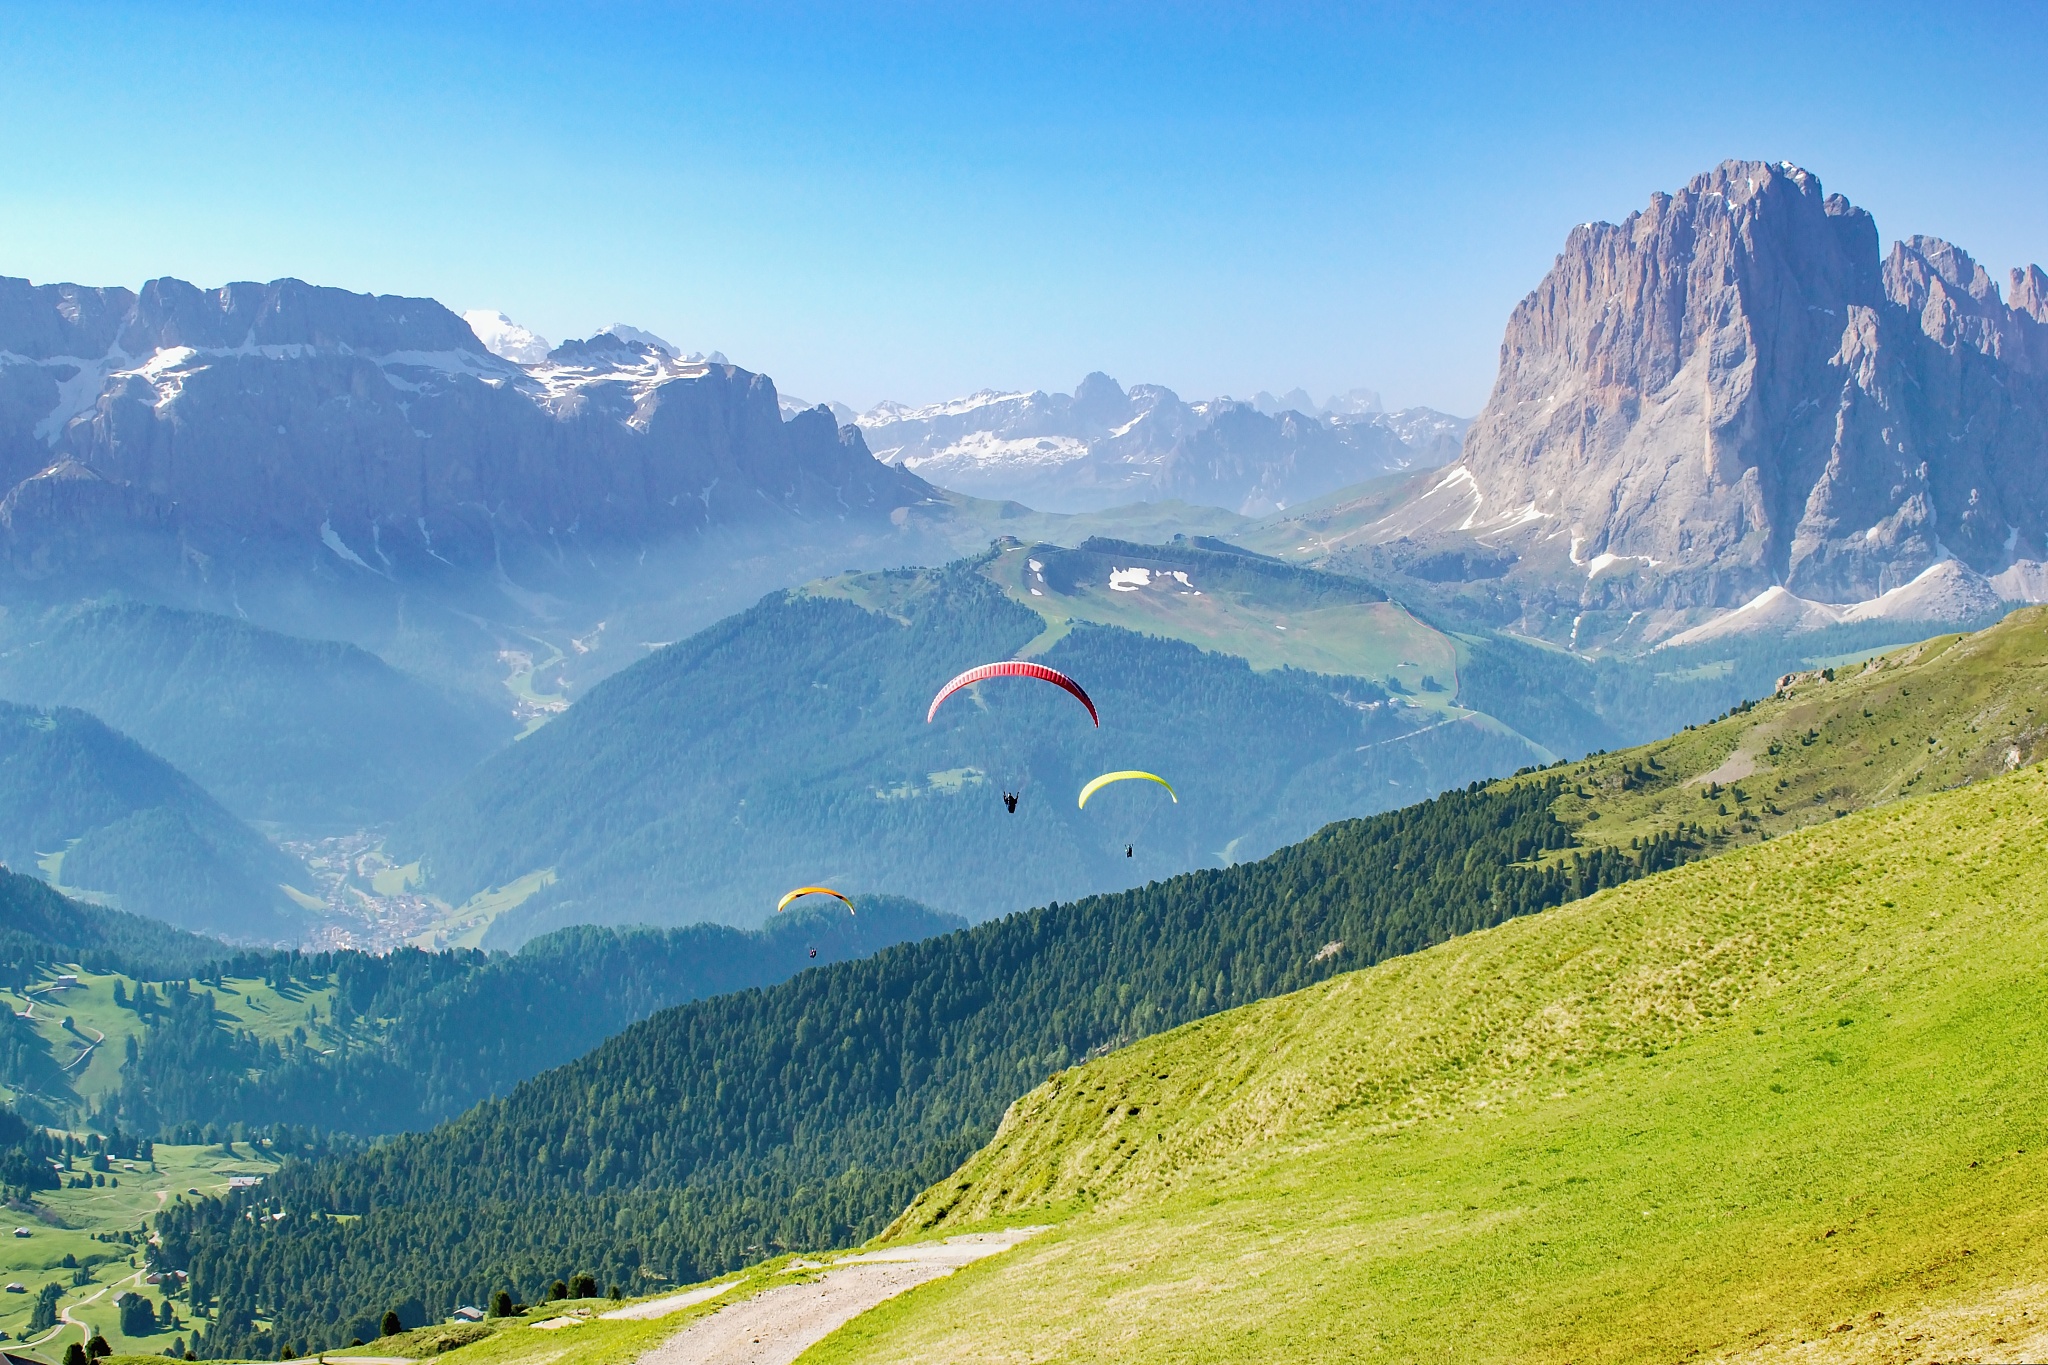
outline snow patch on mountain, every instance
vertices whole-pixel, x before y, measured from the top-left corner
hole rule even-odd
[[[1680,647],[1765,631],[1789,633],[1864,622],[1891,621],[1960,626],[1975,623],[2004,609],[2013,599],[1994,582],[1952,558],[1933,564],[1909,582],[1869,600],[1847,604],[1830,604],[1801,597],[1776,584],[1741,605],[1667,639],[1658,648]]]
[[[516,323],[500,310],[470,310],[462,315],[478,338],[491,353],[518,364],[538,364],[544,362],[552,347],[546,338]]]

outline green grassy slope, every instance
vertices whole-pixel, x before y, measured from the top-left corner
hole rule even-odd
[[[273,1305],[294,1335],[402,1292],[445,1307],[534,1267],[653,1265],[682,1279],[746,1263],[748,1245],[813,1245],[879,1228],[915,1190],[985,1141],[1007,1104],[1053,1070],[1153,1033],[1586,894],[1597,887],[1742,843],[1898,789],[1943,785],[2001,767],[2024,728],[2003,723],[2043,705],[2041,612],[2026,612],[1979,638],[1941,642],[1855,675],[1795,684],[1785,696],[1638,751],[1603,756],[1330,828],[1259,863],[1186,875],[1114,895],[1053,906],[798,977],[761,993],[707,1000],[651,1018],[585,1059],[433,1133],[394,1146],[380,1162],[336,1162],[281,1177],[278,1192],[333,1211],[373,1210],[357,1225],[296,1224],[263,1236],[286,1260],[255,1258],[235,1208],[203,1211],[166,1232],[173,1249],[226,1300]],[[1784,805],[1772,814],[1751,794],[1700,783],[1747,743],[1782,768]],[[1879,781],[1895,733],[1930,728],[1939,739]],[[517,1207],[523,1217],[499,1221],[478,1211]],[[1832,791],[1836,805],[1793,798]],[[1771,755],[1771,734],[1796,735]]]
[[[64,1289],[60,1304],[77,1321],[105,1335],[116,1350],[158,1355],[176,1339],[191,1340],[189,1325],[132,1337],[121,1332],[114,1300],[123,1293],[142,1293],[160,1307],[165,1295],[162,1286],[145,1283],[149,1270],[143,1255],[146,1223],[165,1205],[191,1199],[191,1189],[210,1196],[226,1192],[230,1176],[264,1176],[276,1169],[277,1157],[262,1149],[239,1143],[232,1155],[217,1144],[208,1146],[157,1144],[153,1160],[110,1160],[106,1185],[38,1192],[34,1211],[8,1210],[6,1228],[27,1227],[29,1236],[0,1236],[0,1283],[21,1283],[26,1293],[0,1295],[0,1329],[54,1362],[70,1342],[87,1340],[90,1333],[70,1324],[31,1334],[27,1328],[39,1290],[52,1282]],[[181,1324],[190,1319],[189,1305],[180,1299],[173,1308]],[[79,1158],[74,1167],[83,1173],[88,1163]],[[77,1267],[62,1264],[68,1254]]]
[[[1092,538],[1074,549],[1042,544],[1009,548],[991,559],[982,570],[1016,601],[1047,620],[1049,637],[1062,633],[1071,621],[1089,621],[1173,639],[1244,658],[1258,670],[1288,667],[1390,682],[1426,708],[1445,710],[1456,691],[1457,641],[1422,622],[1364,581],[1321,575],[1270,560],[1184,543],[1159,547]]]
[[[2038,968],[2048,944],[2048,776],[2031,769],[1964,789],[1873,809],[1182,1028],[1055,1077],[1018,1103],[986,1149],[919,1199],[892,1231],[905,1238],[1001,1220],[1061,1220],[1057,1230],[1009,1255],[877,1310],[807,1360],[1661,1359],[1774,1350],[1829,1337],[1835,1354],[1942,1353],[1940,1337],[2043,1298],[2048,1275],[2048,990]]]
[[[1572,784],[1552,809],[1585,846],[1619,847],[1689,824],[1702,826],[1717,847],[1752,842],[1903,796],[1937,791],[2012,770],[2048,756],[2048,608],[2027,608],[1982,633],[1938,637],[1854,666],[1793,676],[1780,692],[1714,724],[1688,728],[1661,741],[1560,768]]]
[[[147,1040],[149,1022],[157,1016],[114,1001],[117,984],[126,1000],[133,1003],[143,985],[134,975],[92,971],[73,964],[47,963],[29,980],[0,993],[0,1005],[16,1017],[13,1036],[28,1044],[0,1062],[0,1096],[28,1113],[58,1124],[83,1120],[122,1086],[122,1069],[132,1039],[138,1048]],[[223,975],[217,985],[199,981],[194,988],[212,996],[217,1026],[271,1047],[333,1047],[345,1032],[358,1042],[363,1029],[335,1030],[332,986],[317,989],[295,981],[282,989],[261,978]],[[325,1018],[325,1026],[308,1022],[313,1013]]]

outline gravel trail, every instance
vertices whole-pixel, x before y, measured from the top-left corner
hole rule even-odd
[[[804,1351],[852,1319],[900,1293],[945,1276],[966,1265],[1010,1248],[1044,1229],[1034,1227],[952,1237],[944,1241],[903,1246],[836,1260],[814,1282],[779,1286],[722,1308],[640,1357],[636,1365],[791,1365]]]

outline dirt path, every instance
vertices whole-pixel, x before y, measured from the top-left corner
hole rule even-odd
[[[80,1328],[83,1340],[90,1340],[94,1330],[90,1323],[72,1316],[74,1312],[98,1301],[110,1292],[129,1285],[139,1285],[147,1272],[145,1269],[137,1269],[128,1276],[100,1288],[92,1294],[71,1305],[59,1307],[59,1324],[33,1341],[25,1341],[24,1345],[34,1347],[59,1338],[71,1327]]]
[[[649,1320],[661,1317],[715,1297],[741,1281],[734,1280],[725,1283],[703,1286],[621,1309],[609,1311],[599,1315],[604,1320]]]
[[[61,1069],[67,1072],[87,1061],[92,1055],[96,1048],[105,1042],[106,1035],[101,1031],[87,1025],[96,1036],[95,1040],[91,1044],[83,1046],[81,1050],[70,1062],[65,1064]]]
[[[963,1266],[1008,1249],[1044,1229],[1022,1228],[996,1233],[966,1235],[840,1259],[813,1282],[775,1287],[719,1310],[640,1357],[636,1365],[791,1365],[803,1352],[852,1319],[900,1293],[948,1275]]]

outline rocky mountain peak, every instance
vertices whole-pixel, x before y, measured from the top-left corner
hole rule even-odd
[[[2048,275],[2038,265],[2029,265],[2023,269],[2015,268],[2011,271],[2010,295],[2012,308],[2027,315],[2038,323],[2048,324]]]
[[[889,526],[892,512],[931,496],[921,479],[873,460],[858,434],[815,411],[784,422],[772,380],[731,366],[676,358],[657,340],[608,332],[553,349],[544,364],[520,365],[492,353],[468,321],[431,299],[355,294],[289,279],[205,289],[164,277],[135,292],[0,280],[0,490],[0,551],[22,576],[43,578],[81,567],[167,592],[247,594],[255,576],[395,585],[456,574],[502,585],[512,573],[542,583],[706,533],[767,521]]]
[[[121,333],[121,347],[131,355],[146,355],[161,349],[185,347],[201,350],[295,347],[374,354],[405,352],[488,352],[464,319],[432,299],[364,295],[285,278],[265,284],[238,281],[209,291],[169,277],[146,282]]]
[[[38,362],[64,357],[95,357],[105,354],[113,345],[134,308],[136,295],[128,289],[87,288],[71,284],[34,285],[26,279],[0,277],[0,351]]]
[[[1119,383],[1107,374],[1098,371],[1089,373],[1077,384],[1072,397],[1072,413],[1085,423],[1105,429],[1121,425],[1133,415],[1131,399]]]
[[[1775,584],[1825,602],[1858,602],[1904,583],[1951,554],[1982,574],[2048,551],[2048,489],[2041,484],[2048,439],[2048,396],[2024,381],[2044,369],[2037,358],[2039,270],[2025,276],[2026,308],[2006,308],[1988,274],[1962,251],[1935,238],[1906,238],[1881,262],[1873,218],[1789,162],[1726,161],[1617,224],[1585,223],[1572,230],[1550,273],[1509,317],[1494,393],[1471,429],[1460,466],[1388,522],[1387,534],[1456,535],[1518,544],[1527,572],[1578,576],[1583,606],[1690,608],[1736,606]]]

